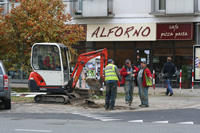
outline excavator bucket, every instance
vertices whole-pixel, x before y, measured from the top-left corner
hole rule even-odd
[[[70,104],[75,105],[81,105],[86,103],[88,98],[92,95],[91,94],[90,90],[86,89],[75,88],[73,92],[71,93],[66,94],[68,95]]]
[[[91,92],[92,91],[97,95],[101,94],[100,93],[101,84],[99,80],[90,78],[89,77],[86,81],[86,82],[90,88]]]
[[[81,105],[85,103],[86,101],[86,99],[84,98],[75,98],[73,99],[69,99],[70,104],[75,105]]]

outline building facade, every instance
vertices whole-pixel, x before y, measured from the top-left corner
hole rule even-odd
[[[74,46],[77,50],[79,54],[90,51],[106,48],[108,49],[108,58],[112,58],[120,69],[124,65],[125,59],[129,59],[137,66],[139,66],[139,62],[143,60],[147,61],[148,66],[151,71],[155,70],[157,80],[155,81],[160,84],[160,80],[163,66],[168,56],[172,57],[174,63],[176,66],[178,72],[184,64],[185,65],[192,68],[193,60],[193,45],[198,44],[200,40],[199,37],[200,29],[199,31],[200,11],[200,0],[141,0],[143,1],[135,0],[127,0],[123,1],[119,0],[63,0],[64,3],[68,5],[66,9],[73,17],[72,24],[77,24],[84,25],[86,29],[86,39],[76,46]],[[4,14],[10,10],[7,0],[0,0],[0,6],[4,6],[5,11]],[[16,5],[19,4],[17,0]]]
[[[124,1],[118,0],[78,0],[75,2],[71,2],[69,7],[73,10],[76,9],[78,13],[71,12],[71,15],[74,17],[73,22],[78,24],[82,24],[86,25],[87,31],[86,36],[86,40],[82,42],[76,47],[79,53],[83,53],[89,51],[104,48],[108,48],[108,57],[114,59],[116,65],[120,68],[124,65],[125,59],[129,59],[137,66],[139,66],[139,62],[143,60],[147,61],[148,66],[151,71],[155,70],[156,76],[156,83],[160,83],[162,76],[162,70],[168,56],[172,57],[174,63],[177,69],[177,76],[182,66],[185,65],[191,69],[193,64],[193,45],[199,44],[199,38],[200,4],[200,0],[144,0],[140,1],[136,0],[128,0]],[[178,85],[178,77],[177,80]]]

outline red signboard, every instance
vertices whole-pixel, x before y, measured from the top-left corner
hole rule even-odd
[[[157,40],[192,40],[193,38],[193,24],[191,23],[163,23],[161,24],[157,24]]]

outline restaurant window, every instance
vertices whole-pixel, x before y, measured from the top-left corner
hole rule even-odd
[[[190,41],[189,39],[189,41],[185,40],[183,41],[175,41],[175,47],[191,47],[192,48],[195,42],[194,41]]]
[[[174,60],[175,65],[179,71],[181,69],[183,65],[184,65],[190,68],[191,69],[193,61],[193,49],[194,41],[192,40],[186,40],[182,41],[175,41],[175,49],[176,47],[175,51]],[[179,47],[181,48],[178,48]],[[184,48],[185,47],[187,48]]]
[[[95,44],[96,50],[103,49],[103,48],[107,48],[108,55],[108,59],[113,59],[114,61],[114,42],[95,42]]]
[[[153,43],[153,47],[157,47],[155,48],[159,47],[163,48],[164,47],[173,47],[173,41],[157,41]]]
[[[153,52],[153,70],[155,70],[155,73],[156,83],[160,83],[160,82],[162,78],[162,74],[163,66],[166,62],[167,61],[167,57],[173,57],[173,48],[157,48],[159,49],[154,49]]]
[[[174,63],[178,70],[180,70],[183,65],[185,65],[189,67],[192,67],[193,59],[193,48],[178,48],[180,49],[175,49],[175,56]]]
[[[150,42],[148,41],[141,41],[137,42],[137,43],[136,47],[139,48],[150,48]]]
[[[125,61],[126,59],[130,59],[133,64],[134,54],[134,49],[132,48],[130,49],[116,49],[115,58],[115,64],[116,66],[117,64],[118,68],[122,68],[125,64]]]
[[[161,49],[154,49],[153,52],[153,69],[159,72],[162,72],[163,66],[165,62],[166,64],[167,58],[168,56],[173,57],[173,49],[171,48],[165,48]]]
[[[116,42],[115,45],[116,48],[134,48],[134,42],[130,42],[126,41],[128,42]]]
[[[113,59],[114,61],[114,49],[107,49],[108,53],[108,59]],[[116,63],[115,62],[115,64],[116,64]]]
[[[98,51],[98,48],[113,48],[114,47],[114,43],[112,42],[95,42],[95,44]]]

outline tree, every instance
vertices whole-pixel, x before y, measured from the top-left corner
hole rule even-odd
[[[55,42],[62,43],[69,47],[72,54],[76,54],[74,49],[71,46],[84,39],[84,27],[80,25],[71,24],[71,18],[70,14],[66,13],[65,12],[66,5],[63,4],[62,0],[20,0],[20,5],[16,7],[12,3],[12,10],[8,14],[0,16],[0,55],[3,55],[0,59],[3,60],[7,68],[19,68],[23,70],[27,70],[30,66],[30,57],[31,47],[34,43],[43,42]],[[4,11],[1,7],[0,12]]]

